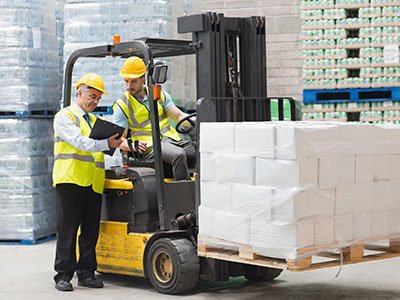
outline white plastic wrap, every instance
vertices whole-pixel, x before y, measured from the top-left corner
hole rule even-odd
[[[218,209],[222,211],[226,210],[227,211],[232,211],[232,184],[221,184],[216,182],[210,181],[202,181],[201,184],[201,190],[200,188],[201,197],[204,201],[204,206],[208,208]]]
[[[53,131],[52,126],[53,120],[49,118],[38,119],[18,118],[0,119],[0,150],[2,154],[0,158],[0,239],[11,240],[27,239],[32,240],[54,233],[56,229],[55,212],[55,191],[52,185],[51,173],[53,162]]]
[[[51,174],[42,174],[40,175],[11,177],[13,176],[2,176],[0,183],[0,192],[4,197],[7,195],[27,195],[47,191],[52,188],[50,184],[48,184],[52,182],[52,178]],[[5,204],[2,201],[1,205]]]
[[[374,181],[374,168],[375,156],[372,154],[368,155],[356,155],[355,158],[355,182],[358,183],[370,183]],[[379,161],[376,163],[379,164]]]
[[[202,123],[200,130],[201,169],[199,174],[201,193],[199,244],[229,249],[242,246],[251,247],[254,254],[291,260],[296,260],[325,251],[379,239],[389,239],[400,235],[400,148],[394,152],[400,132],[400,126],[387,127],[379,125],[302,122],[263,122],[250,125],[246,123]],[[271,153],[277,153],[276,158],[265,158],[265,139],[276,142]],[[243,164],[244,156],[249,161],[254,158],[254,174],[248,168],[249,164]],[[243,145],[246,134],[251,140],[248,147]],[[383,130],[388,140],[376,135]],[[252,127],[260,136],[247,131]],[[243,219],[242,227],[237,223]],[[242,242],[248,238],[249,243]]]
[[[337,140],[338,128],[334,125],[319,125],[317,130],[315,126],[314,126],[305,122],[297,123],[296,127],[290,123],[286,123],[285,126],[277,126],[276,139],[277,142],[276,147],[277,158],[282,159],[295,160],[300,158],[337,155]]]
[[[374,181],[389,181],[400,180],[400,174],[399,170],[400,166],[400,154],[391,153],[389,154],[380,154],[379,156],[375,156],[375,162],[373,165],[373,175]],[[383,146],[385,150],[392,152],[392,149],[388,149]],[[400,147],[399,150],[400,152]]]
[[[58,54],[55,12],[56,8],[55,1],[48,0],[32,1],[23,0],[15,1],[4,0],[0,2],[1,17],[0,22],[0,37],[2,41],[0,48],[0,99],[1,111],[6,111],[55,110],[59,107],[60,91],[56,89],[59,85],[59,64],[60,58]]]
[[[375,125],[369,124],[362,124],[354,123],[348,122],[350,123],[338,123],[338,155],[355,155],[370,154],[374,152],[374,135],[375,131],[373,129]]]
[[[224,153],[219,155],[217,160],[215,161],[216,165],[216,179],[218,183],[239,183],[251,185],[254,185],[255,177],[255,161],[254,157],[248,155],[240,154],[226,154]]]
[[[62,98],[63,79],[64,63],[64,59],[63,61],[64,53],[64,15],[65,1],[67,0],[57,0],[56,11],[56,28],[58,55],[58,84],[57,88],[59,95],[58,99],[61,106]]]
[[[274,125],[266,123],[253,123],[249,122],[242,125],[244,126],[238,126],[235,130],[235,152],[260,157],[275,158],[275,147],[276,143],[275,139],[276,135],[275,132],[276,128]]]
[[[338,164],[338,170],[340,170],[341,176],[338,176],[337,180],[337,184],[340,185],[345,185],[352,184],[356,182],[355,175],[356,177],[355,164],[355,156],[351,155],[344,155],[342,156],[338,156],[337,162]]]
[[[55,233],[56,223],[55,208],[50,210],[43,210],[38,212],[30,213],[22,213],[5,215],[5,214],[0,215],[0,225],[1,223],[0,238],[2,240],[32,240],[46,236]]]
[[[271,186],[281,189],[289,189],[304,184],[310,183],[316,186],[317,182],[317,159],[311,159],[307,158],[296,161],[276,159],[255,158],[256,185]]]
[[[250,218],[244,214],[227,212],[224,210],[213,209],[202,206],[200,206],[199,209],[201,215],[204,215],[200,219],[199,234],[201,235],[205,234],[209,236],[210,232],[212,236],[217,239],[228,240],[235,243],[248,244],[250,240]],[[231,232],[235,232],[234,236],[231,235]]]
[[[3,198],[0,204],[0,208],[4,214],[16,214],[37,212],[45,210],[54,210],[55,193],[48,189],[46,194],[38,192],[39,193],[32,193],[28,195],[14,195],[10,194],[7,200]]]
[[[374,147],[375,145],[374,153],[400,154],[400,137],[398,133],[398,125],[388,124],[378,124],[374,126]],[[384,149],[384,152],[381,150]]]
[[[235,123],[207,123],[201,123],[201,131],[202,139],[200,145],[200,152],[202,153],[206,152],[211,153],[222,152],[233,153],[234,149],[235,141]]]
[[[27,138],[48,137],[52,138],[54,133],[52,125],[52,119],[42,119],[12,118],[5,118],[0,120],[0,140],[16,137],[17,138]],[[10,146],[9,153],[14,153],[13,150],[14,150],[12,146]]]

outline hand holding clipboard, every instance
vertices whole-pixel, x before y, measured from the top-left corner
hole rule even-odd
[[[90,135],[89,138],[100,140],[103,139],[107,139],[114,135],[118,132],[117,138],[116,136],[117,139],[121,138],[124,134],[125,130],[126,129],[113,123],[99,118],[97,118],[95,122]],[[115,148],[102,152],[111,156],[115,153]]]

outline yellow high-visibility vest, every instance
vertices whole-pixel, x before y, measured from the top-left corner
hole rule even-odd
[[[61,140],[59,136],[55,132],[54,137],[54,153],[53,182],[54,188],[57,184],[64,183],[70,183],[85,187],[92,186],[93,191],[97,193],[103,193],[105,178],[105,171],[104,154],[101,152],[92,152],[80,150],[74,147],[68,143]],[[72,106],[69,106],[59,111],[55,116],[56,119],[59,114],[66,114],[74,122],[76,126],[80,128],[82,135],[88,137],[91,131],[89,125],[78,110]],[[93,114],[89,114],[92,124],[95,124],[96,118]]]
[[[152,139],[150,115],[149,109],[128,92],[127,92],[117,100],[113,105],[113,111],[116,104],[121,108],[128,120],[128,126],[131,132],[132,139],[146,142],[149,148],[152,144]],[[171,126],[161,104],[157,101],[160,131],[161,137],[168,137],[179,142],[181,138],[177,131]],[[161,96],[161,100],[164,105],[166,99],[164,94],[162,91]]]

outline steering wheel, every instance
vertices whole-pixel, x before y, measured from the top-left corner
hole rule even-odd
[[[190,135],[195,127],[195,122],[189,118],[196,116],[196,112],[191,114],[190,114],[179,121],[177,123],[175,128],[178,133],[183,134],[188,134]],[[190,126],[189,127],[187,126],[182,125],[185,121],[189,122]]]

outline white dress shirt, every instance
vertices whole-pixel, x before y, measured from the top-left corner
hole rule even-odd
[[[98,140],[92,139],[88,137],[83,136],[79,127],[75,124],[71,118],[70,118],[64,113],[59,112],[54,119],[54,130],[60,138],[60,139],[76,148],[84,151],[95,152],[99,152],[109,150],[108,139]],[[80,107],[75,103],[70,106],[74,106],[81,114],[82,117],[86,112]]]

